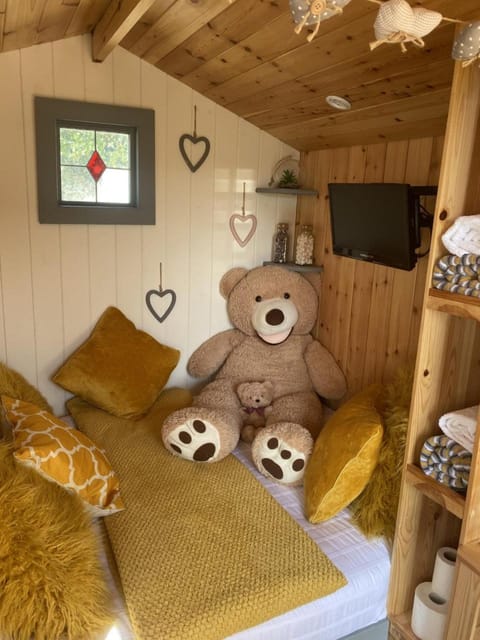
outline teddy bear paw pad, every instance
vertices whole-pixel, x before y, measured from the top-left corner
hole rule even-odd
[[[198,462],[214,461],[218,453],[220,446],[220,442],[217,429],[207,421],[196,418],[188,420],[171,431],[166,438],[166,443],[172,452],[185,459]]]
[[[257,452],[257,457],[264,471],[275,480],[284,484],[297,484],[302,480],[305,468],[306,462],[305,454],[291,446],[281,441],[279,438],[272,436],[265,441]]]

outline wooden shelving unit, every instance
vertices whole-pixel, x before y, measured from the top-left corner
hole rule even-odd
[[[445,640],[480,640],[480,424],[477,432],[467,493],[462,495],[426,476],[419,467],[420,451],[427,438],[439,432],[438,419],[447,412],[480,403],[480,300],[431,288],[431,277],[437,260],[447,253],[441,241],[442,235],[458,216],[480,213],[480,70],[473,66],[462,68],[461,63],[456,63],[442,160],[418,347],[396,531],[392,555],[392,567],[388,605],[391,640],[417,640],[410,625],[416,587],[422,582],[431,581],[437,550],[444,545],[458,548],[455,578],[446,625]]]

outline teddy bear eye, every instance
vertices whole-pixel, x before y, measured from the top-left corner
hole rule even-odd
[[[284,292],[284,297],[285,299],[289,299],[290,297],[290,295],[287,291],[285,294]]]
[[[259,295],[257,295],[255,299],[257,301],[255,302],[260,302],[262,301],[262,297]]]

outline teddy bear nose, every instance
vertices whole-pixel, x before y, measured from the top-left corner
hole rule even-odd
[[[274,326],[279,325],[284,321],[285,317],[283,313],[280,309],[274,308],[269,311],[266,315],[266,322],[270,325]]]

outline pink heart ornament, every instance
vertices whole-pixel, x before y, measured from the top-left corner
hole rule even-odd
[[[166,289],[164,290],[149,290],[146,294],[146,304],[149,310],[156,320],[162,322],[168,317],[176,303],[176,293],[171,289]],[[154,306],[152,302],[152,297],[157,296],[161,300],[166,296],[170,296],[170,300],[169,303],[164,310],[163,313],[158,313]]]
[[[251,214],[247,215],[241,214],[233,214],[230,218],[229,223],[230,229],[233,236],[236,241],[241,247],[245,247],[254,235],[257,225],[257,220],[255,216]],[[249,231],[242,238],[237,230],[237,226],[241,227],[241,226],[245,227],[246,222],[250,227]]]

